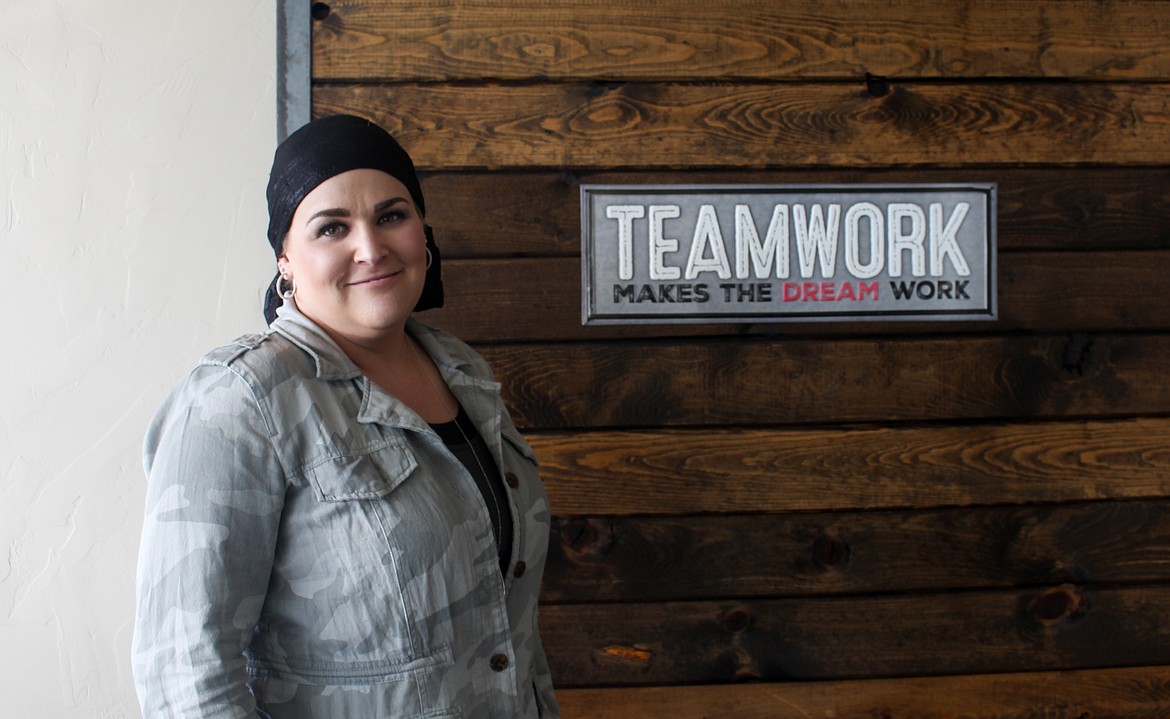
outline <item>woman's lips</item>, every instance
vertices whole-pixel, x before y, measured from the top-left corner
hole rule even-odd
[[[384,286],[394,281],[401,274],[401,270],[397,272],[380,274],[369,278],[361,279],[350,282],[348,286],[355,287],[374,288]]]

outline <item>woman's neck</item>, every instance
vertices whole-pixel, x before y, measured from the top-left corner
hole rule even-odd
[[[328,328],[323,328],[339,347],[367,376],[388,365],[399,366],[406,366],[413,360],[409,344],[410,340],[405,330],[405,322],[403,324],[369,337],[356,337],[336,332]]]
[[[404,324],[395,331],[386,333],[375,340],[330,336],[370,381],[408,406],[427,423],[437,424],[453,420],[458,412],[458,402],[445,383],[437,367],[428,355],[406,331]]]

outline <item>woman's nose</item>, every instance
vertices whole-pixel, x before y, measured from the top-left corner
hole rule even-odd
[[[368,223],[360,222],[355,224],[352,234],[353,239],[355,243],[354,258],[356,262],[375,263],[385,257],[388,251],[378,234]]]

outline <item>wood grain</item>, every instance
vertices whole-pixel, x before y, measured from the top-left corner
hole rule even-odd
[[[478,346],[496,371],[514,418],[536,448],[555,520],[540,622],[565,717],[715,717],[1055,719],[1170,716],[1170,374],[1170,304],[1163,302],[1170,252],[1170,3],[1153,0],[939,0],[666,1],[659,3],[588,0],[338,0],[313,7],[313,115],[350,111],[381,122],[408,148],[423,172],[432,223],[444,250],[449,306],[423,316]],[[866,323],[587,327],[580,326],[580,184],[998,182],[1000,320],[987,323]]]
[[[718,429],[529,433],[528,438],[536,452],[554,514],[562,517],[783,512],[956,507],[1111,499],[1144,499],[1170,497],[1170,419],[1143,418],[1123,421],[1060,421],[1019,424],[975,424],[870,428]]]
[[[1170,335],[1088,335],[966,337],[961,344],[949,339],[790,340],[588,343],[496,346],[483,347],[483,354],[496,371],[517,425],[525,429],[783,425],[835,423],[1122,417],[1161,412],[1170,406],[1170,380],[1164,360],[1170,353]]]
[[[1170,714],[1170,667],[1153,666],[1076,671],[843,681],[743,683],[717,685],[559,690],[557,696],[563,719],[644,719],[648,717],[670,717],[674,719],[806,719],[815,718],[934,719],[1083,719],[1108,717],[1112,719],[1163,719]]]
[[[849,512],[832,514],[555,518],[542,595],[544,603],[573,602],[585,597],[596,602],[644,602],[712,598],[755,598],[993,588],[1074,583],[1170,582],[1170,500],[1140,502],[1104,502],[1059,506],[1022,506],[906,512]]]
[[[772,80],[861,78],[868,74],[928,78],[964,77],[1161,79],[1170,74],[1170,52],[1163,33],[1170,22],[1170,8],[1161,2],[1064,0],[1058,11],[1044,3],[1003,0],[947,0],[926,4],[904,1],[762,3],[752,0],[671,0],[650,5],[629,0],[601,3],[596,0],[427,0],[389,4],[372,0],[332,0],[329,16],[314,24],[312,68],[315,79],[407,79],[423,81],[552,78],[565,80],[601,78],[657,80]]]
[[[541,631],[555,683],[559,687],[652,685],[666,683],[710,683],[752,680],[844,679],[1101,668],[1170,663],[1170,622],[1166,622],[1170,590],[1165,584],[1099,589],[1068,584],[1046,588],[994,591],[763,600],[549,605],[541,609]]]
[[[582,325],[581,266],[578,258],[530,258],[444,261],[445,308],[429,312],[423,317],[471,343],[530,342],[723,335],[741,337],[766,334],[833,336],[941,333],[960,334],[1024,330],[1032,332],[1085,332],[1170,329],[1170,305],[1163,294],[1170,275],[1170,251],[1142,252],[1054,253],[1007,253],[999,255],[998,321],[932,322],[911,318],[902,321],[810,323],[719,323],[680,325],[646,323],[629,325]],[[777,301],[766,306],[777,311],[798,311],[803,305]],[[709,281],[714,293],[720,279]]]
[[[771,185],[997,183],[997,245],[1001,251],[1038,250],[1084,251],[1170,249],[1170,224],[1166,220],[1170,203],[1170,168],[1159,167],[1012,168],[970,168],[956,169],[919,168],[802,170],[703,170],[683,175],[673,171],[583,172],[498,171],[426,173],[422,179],[428,206],[427,222],[434,227],[445,258],[482,258],[516,256],[580,256],[580,185],[585,184],[663,185],[691,182],[698,184],[767,184]]]
[[[352,113],[367,116],[388,129],[410,152],[419,169],[513,168],[604,169],[668,169],[923,165],[945,166],[1045,164],[1170,165],[1170,84],[989,83],[947,84],[896,83],[875,97],[861,81],[855,84],[750,85],[729,83],[659,84],[321,85],[313,89],[313,114]]]

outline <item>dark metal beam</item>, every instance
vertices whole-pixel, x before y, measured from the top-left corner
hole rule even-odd
[[[306,0],[277,0],[277,141],[282,141],[293,131],[310,120],[311,116],[311,3]]]

